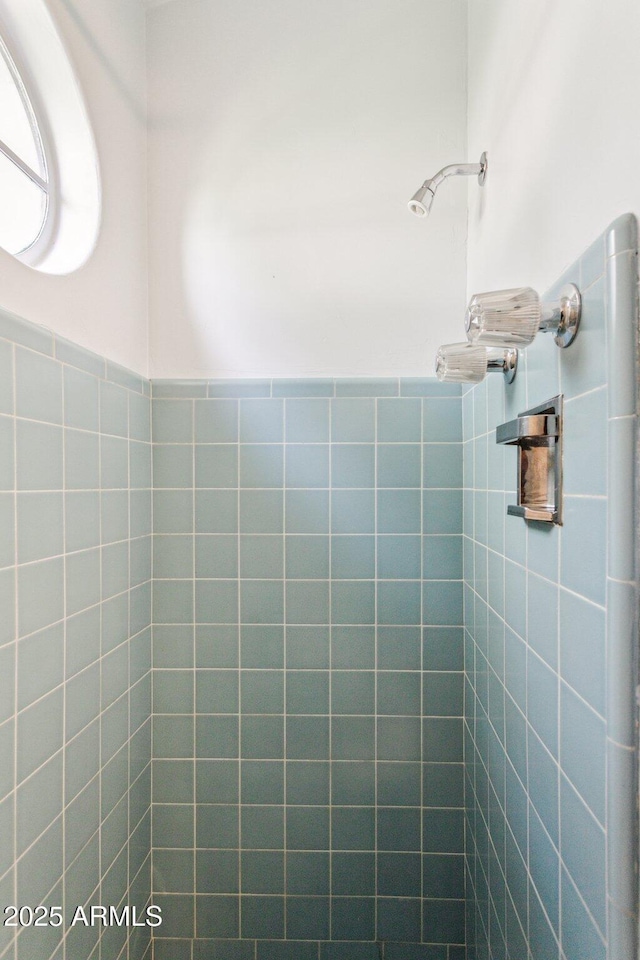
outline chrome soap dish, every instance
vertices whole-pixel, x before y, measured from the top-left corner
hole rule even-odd
[[[518,446],[518,471],[517,504],[508,506],[507,513],[529,520],[562,525],[562,396],[558,395],[547,402],[523,412],[514,420],[502,424],[496,428],[496,440],[498,444],[514,445]]]

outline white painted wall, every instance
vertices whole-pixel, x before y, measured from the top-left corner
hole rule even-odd
[[[616,215],[629,209],[640,214],[640,126],[635,122],[640,84],[640,4],[633,0],[469,0],[468,151],[466,147],[467,0],[261,0],[178,0],[150,7],[147,14],[150,109],[149,186],[152,320],[151,355],[154,376],[381,375],[431,373],[433,352],[439,343],[462,338],[462,312],[469,293],[494,287],[531,283],[542,291]],[[81,82],[98,147],[103,191],[103,223],[96,250],[82,269],[64,278],[39,274],[0,251],[1,305],[142,373],[147,371],[145,111],[145,10],[136,0],[47,0]],[[410,217],[404,204],[424,176],[455,159],[476,159],[484,148],[489,151],[490,173],[482,191],[474,181],[450,181],[440,190],[428,223]],[[465,248],[467,192],[470,212],[466,275]]]
[[[445,164],[466,159],[466,0],[177,0],[148,10],[151,371],[155,377],[194,377],[432,375],[434,351],[441,342],[459,338],[465,291],[466,182],[452,180],[441,189],[428,223],[409,215],[405,203],[424,179]]]
[[[102,195],[102,225],[96,248],[84,267],[66,276],[53,276],[30,269],[0,249],[0,305],[31,321],[39,323],[80,344],[146,375],[148,363],[146,183],[145,12],[141,4],[128,0],[47,0],[48,7],[71,59],[84,96],[99,155]]]
[[[542,293],[616,216],[628,210],[640,215],[640,125],[637,120],[640,91],[640,3],[630,0],[469,0],[469,147],[471,156],[481,148],[489,151],[490,171],[483,193],[469,191],[468,293],[519,285],[532,285]]]

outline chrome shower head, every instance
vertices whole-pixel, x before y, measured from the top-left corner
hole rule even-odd
[[[419,217],[428,217],[436,190],[445,179],[451,176],[461,176],[477,175],[479,184],[484,185],[487,169],[487,155],[483,152],[478,164],[452,164],[441,169],[433,178],[427,179],[409,201],[408,206],[410,212]]]
[[[433,181],[428,178],[413,196],[408,203],[408,207],[410,211],[417,216],[422,217],[428,216],[431,209],[434,196],[434,191],[431,186]]]

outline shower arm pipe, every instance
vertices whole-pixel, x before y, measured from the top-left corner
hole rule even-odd
[[[486,161],[477,163],[451,164],[444,167],[431,178],[424,182],[433,193],[443,181],[449,177],[454,176],[471,176],[476,175],[483,178],[486,168]]]

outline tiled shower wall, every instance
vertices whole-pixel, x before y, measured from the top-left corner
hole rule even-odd
[[[148,383],[44,330],[2,313],[0,319],[0,802],[0,904],[60,906],[66,918],[62,927],[27,927],[13,940],[11,928],[0,926],[0,955],[11,960],[141,957],[150,955],[148,932],[136,930],[127,944],[127,928],[68,927],[74,907],[88,903],[147,905],[150,891],[150,664],[151,470]]]
[[[581,287],[584,311],[577,340],[566,350],[558,350],[551,336],[540,335],[520,359],[520,368],[512,387],[496,375],[463,395],[465,496],[464,527],[465,615],[465,748],[467,799],[468,960],[602,960],[635,955],[629,940],[624,948],[607,917],[607,896],[615,898],[621,885],[632,890],[625,922],[633,927],[635,899],[632,792],[634,776],[616,778],[617,755],[633,764],[635,737],[632,718],[624,740],[614,714],[632,715],[633,689],[632,653],[635,648],[633,561],[633,491],[617,481],[621,471],[632,477],[635,421],[636,259],[634,218],[621,218],[562,279]],[[495,445],[495,426],[560,393],[564,394],[564,527],[528,522],[506,514],[507,503],[515,503],[516,450]],[[609,548],[607,525],[614,513],[631,536]],[[614,848],[612,873],[607,877],[607,850],[612,826],[627,838]],[[607,377],[611,350],[615,357],[616,384]],[[620,618],[611,607],[622,595],[626,615]],[[607,446],[607,435],[625,440],[621,446]],[[621,502],[608,503],[608,492]]]
[[[204,383],[157,382],[153,384],[154,493],[153,890],[165,918],[155,945],[155,960],[188,960],[192,957],[367,960],[386,960],[456,960],[464,956],[463,797],[462,759],[461,402],[459,390],[430,381],[343,381]]]

